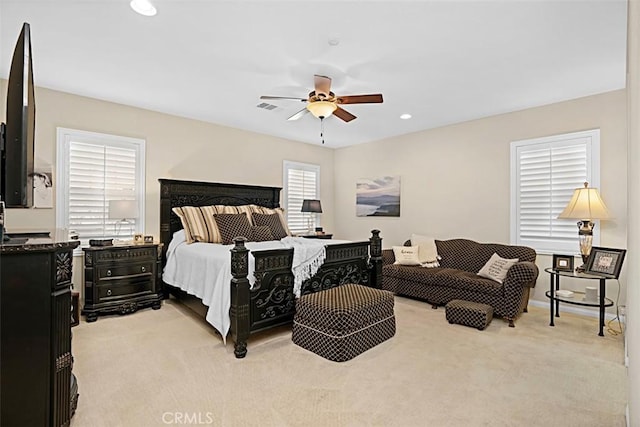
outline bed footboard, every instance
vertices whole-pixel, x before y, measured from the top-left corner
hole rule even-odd
[[[293,291],[294,278],[292,273],[293,249],[257,251],[253,253],[255,265],[255,281],[253,289],[249,288],[248,272],[249,252],[245,246],[245,238],[236,238],[234,247],[231,251],[231,270],[233,278],[231,284],[231,334],[235,344],[235,355],[239,358],[245,357],[247,351],[246,342],[251,333],[292,322],[295,312],[295,297]],[[331,245],[327,245],[325,262],[315,275],[302,284],[302,295],[327,289],[347,283],[355,283],[380,288],[382,277],[382,245],[378,230],[372,230],[372,237],[367,241]]]

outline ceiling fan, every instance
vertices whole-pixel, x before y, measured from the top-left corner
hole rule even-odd
[[[332,114],[345,122],[349,122],[357,117],[339,106],[345,104],[381,103],[383,102],[382,94],[353,95],[337,96],[331,91],[331,78],[319,75],[314,75],[314,91],[310,92],[308,98],[285,97],[275,96],[261,96],[260,99],[269,100],[294,100],[308,103],[305,107],[288,118],[288,120],[296,120],[310,112],[316,117],[322,120],[332,115]]]

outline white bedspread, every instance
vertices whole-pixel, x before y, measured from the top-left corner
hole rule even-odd
[[[165,283],[179,288],[201,299],[208,308],[206,320],[218,330],[225,339],[230,327],[229,313],[231,296],[230,282],[232,278],[230,264],[230,250],[234,245],[199,243],[186,244],[183,229],[175,233],[168,247],[166,264],[162,276]],[[279,241],[246,242],[245,246],[251,251],[274,249],[293,248],[294,252],[292,269],[294,274],[294,282],[297,287],[296,296],[298,296],[302,282],[314,274],[325,259],[325,245],[343,243],[348,241],[334,240],[307,239],[299,237],[287,237]],[[250,251],[248,278],[251,286],[255,283],[254,270],[254,260]]]

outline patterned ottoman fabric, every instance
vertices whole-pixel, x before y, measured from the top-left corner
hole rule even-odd
[[[491,321],[493,316],[493,309],[491,306],[484,304],[475,302],[459,300],[452,300],[446,304],[445,308],[446,312],[446,319],[451,323],[455,323],[472,327],[482,330],[486,328]]]
[[[294,343],[329,360],[340,362],[349,360],[395,335],[394,298],[392,293],[355,284],[345,284],[331,289],[302,296],[296,302],[296,313],[294,319],[292,339]]]

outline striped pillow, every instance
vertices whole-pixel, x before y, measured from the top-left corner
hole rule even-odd
[[[237,206],[221,205],[212,206],[217,214],[237,214],[244,213],[247,217],[250,223],[251,221],[252,205],[241,205]]]
[[[220,233],[213,217],[217,212],[214,206],[204,206],[200,207],[189,206],[175,207],[172,210],[180,219],[185,231],[186,244],[197,242],[218,243],[222,243],[222,239]]]

